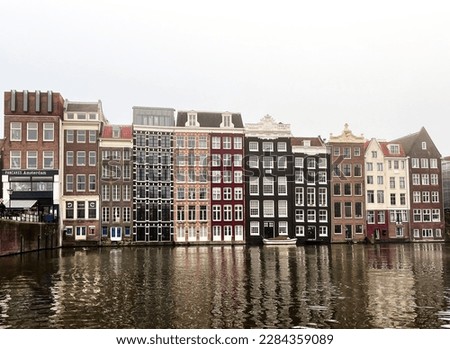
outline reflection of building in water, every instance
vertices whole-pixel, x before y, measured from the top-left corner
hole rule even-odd
[[[368,299],[367,310],[370,317],[370,327],[375,328],[409,328],[413,327],[416,315],[415,311],[414,276],[410,256],[405,245],[378,245],[374,246],[375,252],[368,255],[369,268],[367,273]]]
[[[333,245],[331,249],[331,260],[330,267],[333,283],[337,289],[335,291],[337,296],[333,299],[334,309],[336,309],[335,320],[338,321],[337,327],[345,326],[345,328],[367,328],[371,326],[367,322],[368,315],[366,311],[368,302],[367,295],[367,290],[366,251],[363,245]]]
[[[414,327],[419,328],[439,328],[441,325],[436,314],[438,309],[441,309],[444,303],[443,295],[446,288],[449,289],[450,284],[445,286],[444,282],[443,275],[450,275],[444,271],[446,263],[444,263],[443,249],[447,245],[441,244],[414,244],[412,247],[412,268],[414,275],[414,289],[417,309],[416,310],[416,317],[414,323]]]
[[[332,286],[330,282],[328,248],[324,246],[316,246],[291,248],[271,246],[269,247],[248,249],[250,263],[247,268],[248,278],[247,299],[249,304],[248,319],[244,327],[272,327],[285,328],[318,324],[322,326],[324,321],[332,318],[331,301]]]
[[[243,270],[245,264],[243,251],[245,247],[239,246],[233,247],[229,246],[218,247],[197,246],[199,247],[175,248],[174,253],[174,259],[171,293],[173,297],[172,319],[169,327],[178,328],[239,328],[243,326],[245,305],[246,301],[243,287],[245,283]]]

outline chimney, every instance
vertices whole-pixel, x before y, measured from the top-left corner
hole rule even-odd
[[[35,110],[37,113],[40,112],[40,91],[36,90],[35,92],[36,96],[35,102],[36,102],[35,106]]]
[[[11,95],[10,106],[11,112],[15,112],[16,110],[16,92],[15,90],[11,90]]]

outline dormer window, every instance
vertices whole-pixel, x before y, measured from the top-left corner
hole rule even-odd
[[[311,141],[309,140],[303,140],[303,146],[308,147],[312,146],[311,145]]]
[[[112,134],[114,139],[115,138],[119,138],[120,136],[120,128],[118,127],[113,127]]]
[[[188,119],[186,125],[186,126],[193,127],[198,126],[197,119],[197,114],[195,113],[188,113]]]
[[[395,144],[391,144],[390,146],[389,144],[390,153],[393,154],[399,154],[400,152],[400,150],[399,145]]]
[[[222,114],[222,122],[220,126],[223,127],[229,128],[233,128],[234,126],[232,122],[232,115],[230,114]]]
[[[427,148],[427,143],[426,142],[422,142],[422,150],[426,150]]]

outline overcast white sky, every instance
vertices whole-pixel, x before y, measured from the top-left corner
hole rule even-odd
[[[89,101],[102,100],[106,117],[113,123],[132,123],[132,106],[153,106],[200,110],[241,112],[245,122],[256,122],[267,113],[283,123],[291,123],[294,135],[305,136],[340,134],[346,121],[355,134],[390,140],[416,132],[423,126],[427,129],[443,156],[450,155],[449,126],[450,104],[450,4],[446,1],[351,0],[243,1],[218,1],[58,0],[0,0],[0,90],[51,90],[59,92],[68,100]],[[0,128],[3,135],[3,117]]]

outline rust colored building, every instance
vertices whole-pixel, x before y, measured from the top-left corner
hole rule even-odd
[[[59,216],[60,184],[59,159],[60,152],[59,139],[61,120],[63,114],[64,104],[63,97],[58,93],[50,91],[44,92],[38,91],[30,92],[13,90],[4,94],[4,129],[5,135],[2,173],[3,197],[7,209],[11,209],[17,215],[27,212],[28,219],[34,216],[33,220],[42,220],[50,222],[57,220]]]
[[[337,136],[330,135],[328,144],[331,148],[331,209],[332,213],[331,242],[362,241],[366,238],[365,225],[365,209],[364,205],[365,201],[364,190],[364,152],[365,138],[362,136],[354,136],[346,123],[343,132]]]

